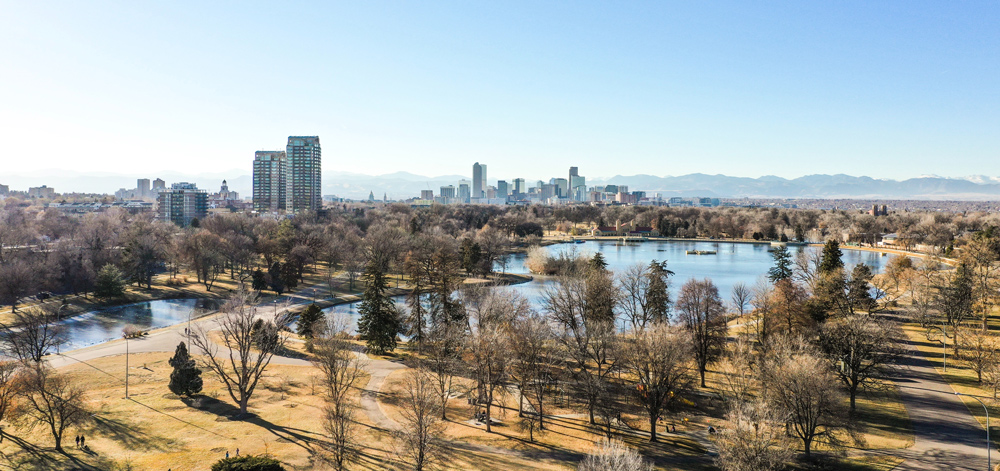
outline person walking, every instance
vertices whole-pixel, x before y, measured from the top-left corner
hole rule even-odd
[[[75,443],[78,448],[79,448],[80,444],[80,436],[78,435],[76,436],[75,437]]]

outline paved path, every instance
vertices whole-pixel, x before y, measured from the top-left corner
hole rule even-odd
[[[934,471],[969,470],[982,471],[987,469],[985,430],[971,414],[966,406],[934,368],[934,362],[926,358],[913,347],[911,342],[911,354],[905,363],[908,368],[897,382],[902,400],[910,416],[915,436],[914,446],[907,450],[892,452],[907,459],[894,471]]]

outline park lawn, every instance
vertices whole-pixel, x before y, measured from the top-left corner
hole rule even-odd
[[[502,406],[493,408],[493,417],[500,422],[494,424],[492,433],[486,433],[484,425],[471,419],[473,411],[467,402],[467,392],[475,386],[470,379],[456,378],[455,389],[460,392],[448,402],[448,420],[442,424],[444,438],[491,448],[516,450],[519,454],[537,457],[533,462],[533,469],[571,469],[590,452],[595,442],[604,438],[603,432],[589,423],[585,413],[560,407],[558,401],[546,406],[546,431],[535,433],[535,442],[530,441],[528,432],[519,430],[517,426],[518,397],[513,393],[497,400]],[[711,469],[710,459],[704,457],[705,449],[688,434],[692,431],[703,428],[700,424],[691,423],[686,427],[680,426],[676,435],[659,430],[660,443],[648,443],[648,431],[628,435],[616,434],[616,438],[636,447],[649,459],[658,464],[657,469],[683,470]],[[387,416],[398,423],[403,421],[400,411],[402,388],[409,370],[399,370],[389,375],[384,384],[380,405]]]

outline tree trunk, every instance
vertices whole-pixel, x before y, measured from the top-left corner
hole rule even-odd
[[[650,442],[658,442],[656,433],[657,427],[657,418],[658,418],[656,414],[650,414],[649,420],[650,426]]]
[[[706,380],[705,382],[706,368],[704,367],[700,367],[699,370],[700,375],[701,385],[702,388],[706,388]]]
[[[809,439],[803,439],[804,448],[804,452],[806,456],[809,456],[811,451],[811,443],[812,439],[811,438]]]
[[[247,414],[248,403],[249,397],[245,397],[240,400],[239,404],[240,410],[240,415],[244,415]]]

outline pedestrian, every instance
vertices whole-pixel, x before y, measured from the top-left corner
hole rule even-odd
[[[81,446],[80,445],[80,436],[78,435],[76,436],[75,437],[75,442],[77,447]]]
[[[225,457],[227,460],[230,456],[229,457],[229,452],[227,449]]]
[[[236,450],[235,456],[240,456],[240,452],[238,447]]]
[[[82,434],[80,437],[80,446],[81,448],[85,448],[85,438]]]

